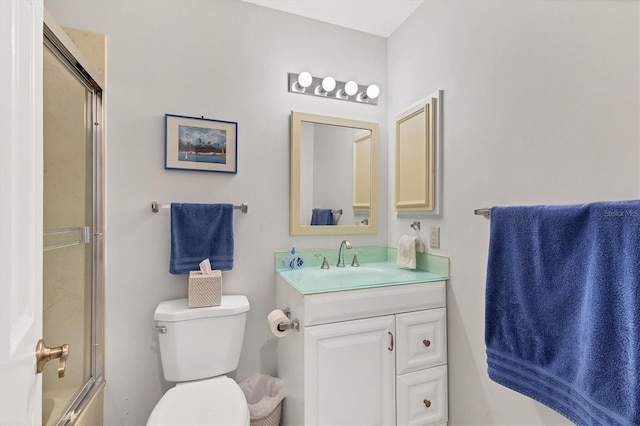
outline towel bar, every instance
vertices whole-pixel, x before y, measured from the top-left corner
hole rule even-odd
[[[481,215],[487,217],[485,218],[490,218],[491,210],[491,208],[483,208],[479,209],[475,209],[474,212],[475,215]]]
[[[425,245],[420,236],[421,223],[418,221],[414,221],[410,226],[416,233],[415,242],[416,240],[416,251],[419,253],[425,253],[426,251]]]
[[[156,213],[159,212],[160,208],[164,209],[168,209],[172,206],[169,204],[161,204],[156,201],[152,201],[151,206],[152,212]],[[233,206],[234,209],[241,210],[242,213],[247,213],[248,211],[248,203],[241,203],[243,204]]]

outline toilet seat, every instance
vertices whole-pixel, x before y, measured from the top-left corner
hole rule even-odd
[[[243,392],[235,381],[225,376],[180,384],[166,392],[156,405],[147,421],[147,425],[208,425],[245,426],[250,424],[250,417],[246,399]]]

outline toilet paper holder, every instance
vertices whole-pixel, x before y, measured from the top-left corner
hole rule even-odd
[[[301,330],[300,329],[299,321],[295,317],[292,321],[291,318],[291,310],[288,308],[284,308],[283,312],[287,317],[290,321],[281,323],[277,325],[278,330],[280,331],[284,331],[288,329],[292,329],[297,331]]]

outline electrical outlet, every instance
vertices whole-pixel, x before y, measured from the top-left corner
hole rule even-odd
[[[438,227],[430,227],[430,247],[433,248],[439,248],[440,246],[440,228]]]

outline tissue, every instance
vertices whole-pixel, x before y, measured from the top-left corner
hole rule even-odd
[[[200,271],[190,271],[189,275],[188,298],[188,307],[191,308],[217,306],[221,305],[222,288],[222,272],[219,270],[212,270],[209,259],[206,259],[199,263]]]
[[[267,318],[267,322],[272,333],[277,337],[283,337],[290,333],[290,329],[286,329],[282,331],[279,330],[278,327],[279,324],[288,323],[289,319],[283,311],[279,309],[275,309],[269,313]]]

